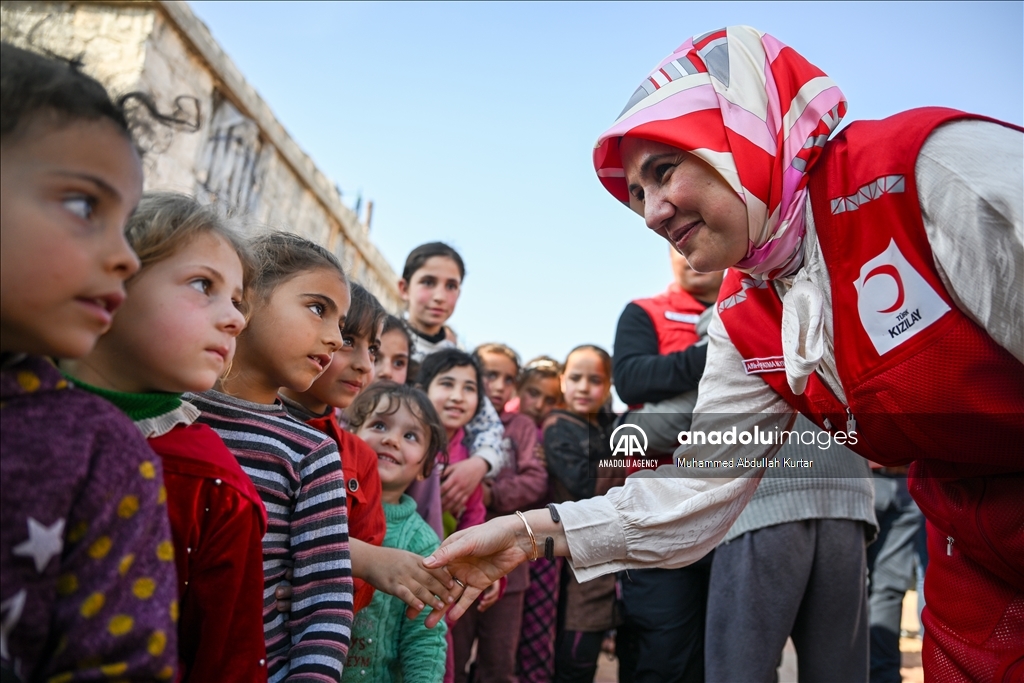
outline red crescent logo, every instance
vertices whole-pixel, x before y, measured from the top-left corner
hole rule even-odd
[[[893,264],[885,264],[872,269],[865,277],[863,282],[865,286],[869,279],[877,275],[889,275],[896,283],[898,291],[896,300],[894,304],[888,308],[877,311],[880,313],[889,313],[898,310],[903,306],[904,300],[904,287],[899,272]]]

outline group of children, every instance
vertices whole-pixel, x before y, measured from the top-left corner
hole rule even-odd
[[[575,348],[563,364],[544,356],[524,364],[509,346],[488,343],[467,354],[445,323],[454,311],[466,271],[460,255],[445,243],[426,243],[409,254],[398,288],[409,309],[405,320],[389,315],[370,292],[347,277],[333,253],[286,231],[245,236],[225,214],[184,194],[142,191],[144,173],[132,134],[129,99],[153,106],[141,94],[114,100],[77,65],[2,44],[2,405],[0,568],[3,682],[98,680],[269,681],[293,680],[454,681],[552,680],[556,661],[564,681],[613,621],[607,590],[583,590],[556,561],[538,560],[495,583],[459,622],[446,624],[443,615],[464,588],[443,569],[425,569],[421,561],[446,535],[499,515],[598,494],[615,481],[590,478],[586,432],[607,427],[611,378],[610,357],[595,345]]]

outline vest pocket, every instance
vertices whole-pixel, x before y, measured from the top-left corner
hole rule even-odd
[[[927,604],[934,616],[968,642],[979,644],[988,642],[997,630],[1004,631],[1019,619],[1009,607],[1024,600],[1024,504],[1018,502],[1021,478],[1015,474],[962,478],[955,478],[960,464],[919,462],[912,465],[909,483],[911,493],[929,522],[929,563],[926,578],[926,596],[938,596]],[[950,536],[954,539],[951,553],[947,554]]]
[[[862,407],[857,411],[856,416],[859,435],[873,435],[868,442],[878,457],[873,457],[879,464],[890,466],[906,464],[916,459],[936,456],[945,450],[943,441],[939,437],[943,435],[941,428],[948,423],[948,416],[908,413],[894,395],[885,388],[871,392],[870,409]],[[884,374],[869,383],[886,387]],[[863,406],[866,401],[857,401]]]

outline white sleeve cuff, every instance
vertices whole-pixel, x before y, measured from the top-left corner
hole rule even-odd
[[[625,486],[614,488],[605,495],[577,502],[557,505],[571,555],[570,564],[578,581],[582,582],[616,571],[638,568],[671,568],[684,566],[697,561],[717,546],[754,493],[763,473],[763,468],[733,468],[714,477],[684,476],[677,468],[670,466],[655,472],[642,472],[627,479]]]
[[[581,501],[558,504],[557,508],[566,537],[571,556],[571,564],[577,579],[582,582],[615,570],[603,567],[612,559],[624,558],[626,554],[626,540],[618,513],[607,496],[599,496]]]

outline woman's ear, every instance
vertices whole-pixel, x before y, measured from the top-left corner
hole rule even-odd
[[[400,297],[404,302],[408,303],[409,299],[408,282],[402,277],[397,284],[400,296]]]

